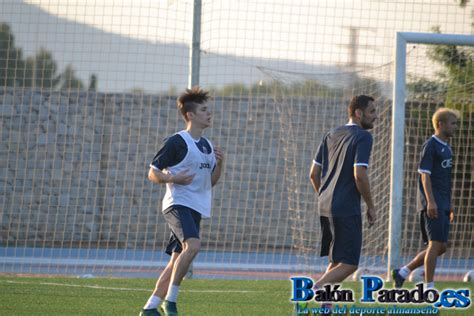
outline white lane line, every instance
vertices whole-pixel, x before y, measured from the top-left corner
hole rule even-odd
[[[7,280],[6,283],[16,284],[35,285],[59,286],[68,287],[87,288],[104,290],[125,291],[140,291],[149,292],[153,289],[126,288],[114,287],[106,287],[95,285],[85,285],[71,284],[48,282],[35,282],[17,281]],[[180,290],[180,292],[184,292],[211,293],[253,293],[262,292],[264,291],[246,290]]]

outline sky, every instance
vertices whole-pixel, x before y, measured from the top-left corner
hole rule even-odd
[[[469,3],[467,8],[460,8],[454,0],[374,1],[364,0],[295,0],[291,1],[275,0],[242,0],[236,1],[202,0],[202,13],[201,47],[203,58],[217,54],[224,56],[254,58],[282,61],[288,60],[295,63],[280,64],[283,70],[294,70],[296,63],[300,63],[302,68],[296,71],[304,71],[304,65],[346,65],[350,63],[354,45],[351,45],[351,32],[357,32],[356,64],[363,66],[376,67],[393,61],[394,36],[396,31],[429,32],[432,26],[439,25],[444,33],[473,34],[473,4]],[[7,0],[2,3],[22,2],[35,6],[54,16],[126,38],[152,44],[164,43],[189,45],[191,38],[192,0],[13,0]],[[81,69],[88,69],[87,58],[83,52],[87,44],[86,34],[72,34],[77,45],[75,63],[82,62]],[[58,61],[63,64],[73,59],[69,51]],[[219,57],[210,66],[217,68],[225,61]],[[68,36],[68,30],[58,30],[57,38]],[[18,39],[31,46],[31,40],[19,34]],[[38,40],[35,50],[45,43]],[[28,26],[31,31],[36,28],[32,23]],[[142,69],[130,63],[129,68]],[[233,71],[227,64],[225,71]],[[122,46],[117,50],[128,50]],[[123,60],[117,57],[115,62]]]
[[[281,0],[267,1],[208,1],[204,0],[202,6],[202,47],[216,53],[232,53],[239,56],[246,56],[270,58],[284,58],[307,61],[315,58],[309,55],[319,51],[318,62],[343,62],[347,57],[347,48],[343,45],[349,43],[350,27],[358,27],[361,44],[374,46],[384,50],[381,55],[388,55],[384,48],[391,45],[391,33],[396,29],[415,29],[428,32],[433,25],[441,25],[446,32],[467,34],[472,32],[472,4],[464,9],[457,6],[454,0],[439,1],[363,1],[359,0],[343,1],[285,1]],[[151,42],[166,42],[189,43],[191,36],[192,1],[166,0],[69,0],[26,0],[30,4],[34,4],[52,14],[72,21],[89,25],[105,31]],[[321,50],[321,42],[331,48]]]

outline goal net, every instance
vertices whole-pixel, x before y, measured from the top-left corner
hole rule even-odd
[[[331,129],[348,123],[347,108],[351,96],[361,94],[373,95],[377,100],[378,119],[372,132],[374,139],[373,152],[369,168],[373,198],[376,204],[378,218],[374,226],[370,228],[363,222],[364,236],[361,265],[362,269],[370,268],[371,273],[382,273],[386,268],[386,256],[388,236],[388,211],[390,188],[390,163],[391,103],[389,99],[390,93],[391,63],[377,68],[356,70],[348,68],[342,69],[338,72],[316,74],[284,72],[266,68],[260,68],[272,80],[274,103],[279,114],[282,133],[282,142],[285,148],[283,157],[286,165],[286,177],[288,188],[288,205],[290,212],[290,221],[292,241],[309,274],[323,272],[327,265],[327,258],[319,259],[321,237],[317,197],[309,181],[309,171],[315,157],[317,148],[325,133]]]
[[[0,273],[33,273],[156,277],[169,258],[163,254],[170,232],[160,211],[164,188],[147,180],[149,164],[167,136],[185,128],[176,108],[176,97],[187,86],[190,38],[192,33],[193,1],[118,0],[114,1],[8,0],[0,2],[0,265]],[[361,268],[385,275],[388,258],[392,111],[392,38],[395,30],[423,31],[435,24],[452,33],[471,33],[471,2],[464,9],[455,4],[408,2],[399,7],[396,1],[277,1],[202,1],[200,85],[212,91],[213,126],[204,134],[226,152],[225,169],[218,185],[214,187],[213,216],[201,224],[202,250],[194,263],[195,276],[259,279],[286,279],[296,273],[318,274],[324,270],[328,260],[319,258],[320,231],[316,196],[307,177],[318,145],[325,131],[347,122],[346,107],[351,95],[362,93],[376,96],[379,118],[373,131],[374,145],[369,171],[379,219],[371,229],[365,226]],[[414,205],[416,186],[416,165],[421,144],[431,133],[429,118],[437,106],[457,107],[462,113],[459,132],[452,141],[455,156],[454,181],[454,205],[458,215],[451,234],[451,246],[440,262],[443,271],[461,271],[473,266],[472,186],[473,168],[472,50],[458,45],[460,56],[448,50],[438,52],[438,62],[425,45],[408,48],[405,127],[404,192],[399,264],[407,260],[422,247]]]
[[[458,46],[407,44],[417,46],[406,58],[406,82],[404,166],[403,175],[404,191],[400,251],[401,264],[408,262],[419,250],[424,248],[419,228],[419,217],[415,209],[418,184],[418,174],[412,171],[417,169],[421,148],[424,142],[434,133],[430,118],[438,107],[448,107],[460,111],[459,129],[449,142],[453,152],[452,185],[452,206],[455,213],[455,222],[451,225],[447,252],[437,260],[437,268],[441,277],[449,278],[460,277],[472,268],[474,254],[473,249],[473,198],[472,185],[473,181],[474,135],[473,129],[474,115],[474,41],[471,37],[470,46],[456,45]],[[456,36],[442,36],[452,44],[456,44]]]
[[[337,73],[300,73],[261,68],[270,80],[276,109],[279,113],[283,142],[285,147],[283,156],[287,167],[288,199],[292,240],[298,254],[307,265],[308,272],[323,271],[327,262],[314,260],[318,255],[321,235],[319,225],[317,199],[308,179],[309,169],[320,141],[327,131],[347,122],[347,106],[352,95],[363,94],[374,95],[377,100],[378,119],[372,131],[374,142],[369,172],[373,197],[377,212],[377,222],[370,228],[364,218],[363,233],[364,238],[360,268],[363,272],[386,274],[389,247],[390,175],[392,113],[391,80],[393,76],[393,64],[379,67],[347,71],[343,69]],[[473,217],[472,212],[472,181],[473,141],[474,133],[472,129],[474,106],[473,48],[460,46],[456,47],[436,45],[411,45],[406,55],[407,65],[405,90],[406,94],[404,127],[405,133],[404,147],[402,221],[400,247],[400,254],[397,260],[398,264],[406,264],[420,251],[426,248],[421,239],[419,216],[416,207],[418,180],[417,168],[422,144],[433,134],[431,116],[437,108],[444,106],[457,109],[461,112],[459,130],[451,142],[454,154],[453,183],[453,203],[457,218],[451,228],[448,252],[438,260],[438,270],[442,278],[458,278],[472,266],[473,255],[472,240]]]

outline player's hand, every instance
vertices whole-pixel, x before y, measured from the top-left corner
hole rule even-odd
[[[191,174],[189,173],[189,169],[186,169],[176,174],[171,176],[170,182],[181,185],[188,185],[191,183],[195,176],[195,173]]]
[[[214,147],[214,152],[217,164],[221,164],[224,160],[224,154],[221,148],[217,146]]]
[[[450,223],[453,223],[454,221],[454,213],[453,209],[451,209],[449,215]]]
[[[375,208],[372,206],[367,208],[367,217],[369,225],[369,227],[373,225],[375,223],[376,217]]]
[[[438,217],[438,210],[436,202],[432,201],[433,202],[428,202],[427,207],[427,214],[428,218],[433,219],[439,218]]]

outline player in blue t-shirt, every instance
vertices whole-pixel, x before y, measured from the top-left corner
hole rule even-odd
[[[211,125],[212,114],[207,104],[208,93],[196,87],[181,94],[177,101],[177,106],[186,123],[186,129],[179,132],[167,138],[163,146],[155,156],[150,166],[148,177],[153,183],[166,184],[166,191],[162,204],[162,211],[171,231],[171,236],[166,251],[171,257],[169,262],[161,274],[156,284],[155,289],[140,313],[141,316],[156,316],[160,315],[157,308],[162,301],[161,307],[166,316],[178,316],[176,303],[180,285],[192,262],[200,249],[200,227],[201,217],[210,217],[211,213],[212,193],[212,188],[220,178],[225,154],[217,147],[213,147],[210,141],[203,136],[203,131]]]
[[[425,269],[425,281],[428,288],[434,288],[434,276],[437,257],[446,252],[450,224],[455,220],[451,201],[451,171],[453,163],[451,147],[447,143],[457,130],[459,113],[453,109],[441,108],[433,114],[432,123],[436,133],[424,143],[419,164],[418,173],[420,174],[417,201],[418,210],[421,210],[420,217],[421,231],[424,242],[429,244],[427,249],[419,252],[410,263],[400,269],[392,270],[392,276],[397,288],[401,287],[411,271],[423,265]]]
[[[367,170],[372,147],[372,136],[367,130],[372,129],[374,122],[377,118],[374,100],[371,96],[360,95],[352,98],[348,109],[349,123],[330,131],[324,136],[312,165],[310,175],[310,179],[315,191],[319,194],[318,198],[322,230],[321,256],[329,255],[329,265],[324,275],[314,283],[316,288],[328,284],[341,282],[350,275],[357,270],[361,251],[362,237],[361,194],[367,206],[367,216],[369,225],[373,224],[376,217],[374,204],[372,200]]]

